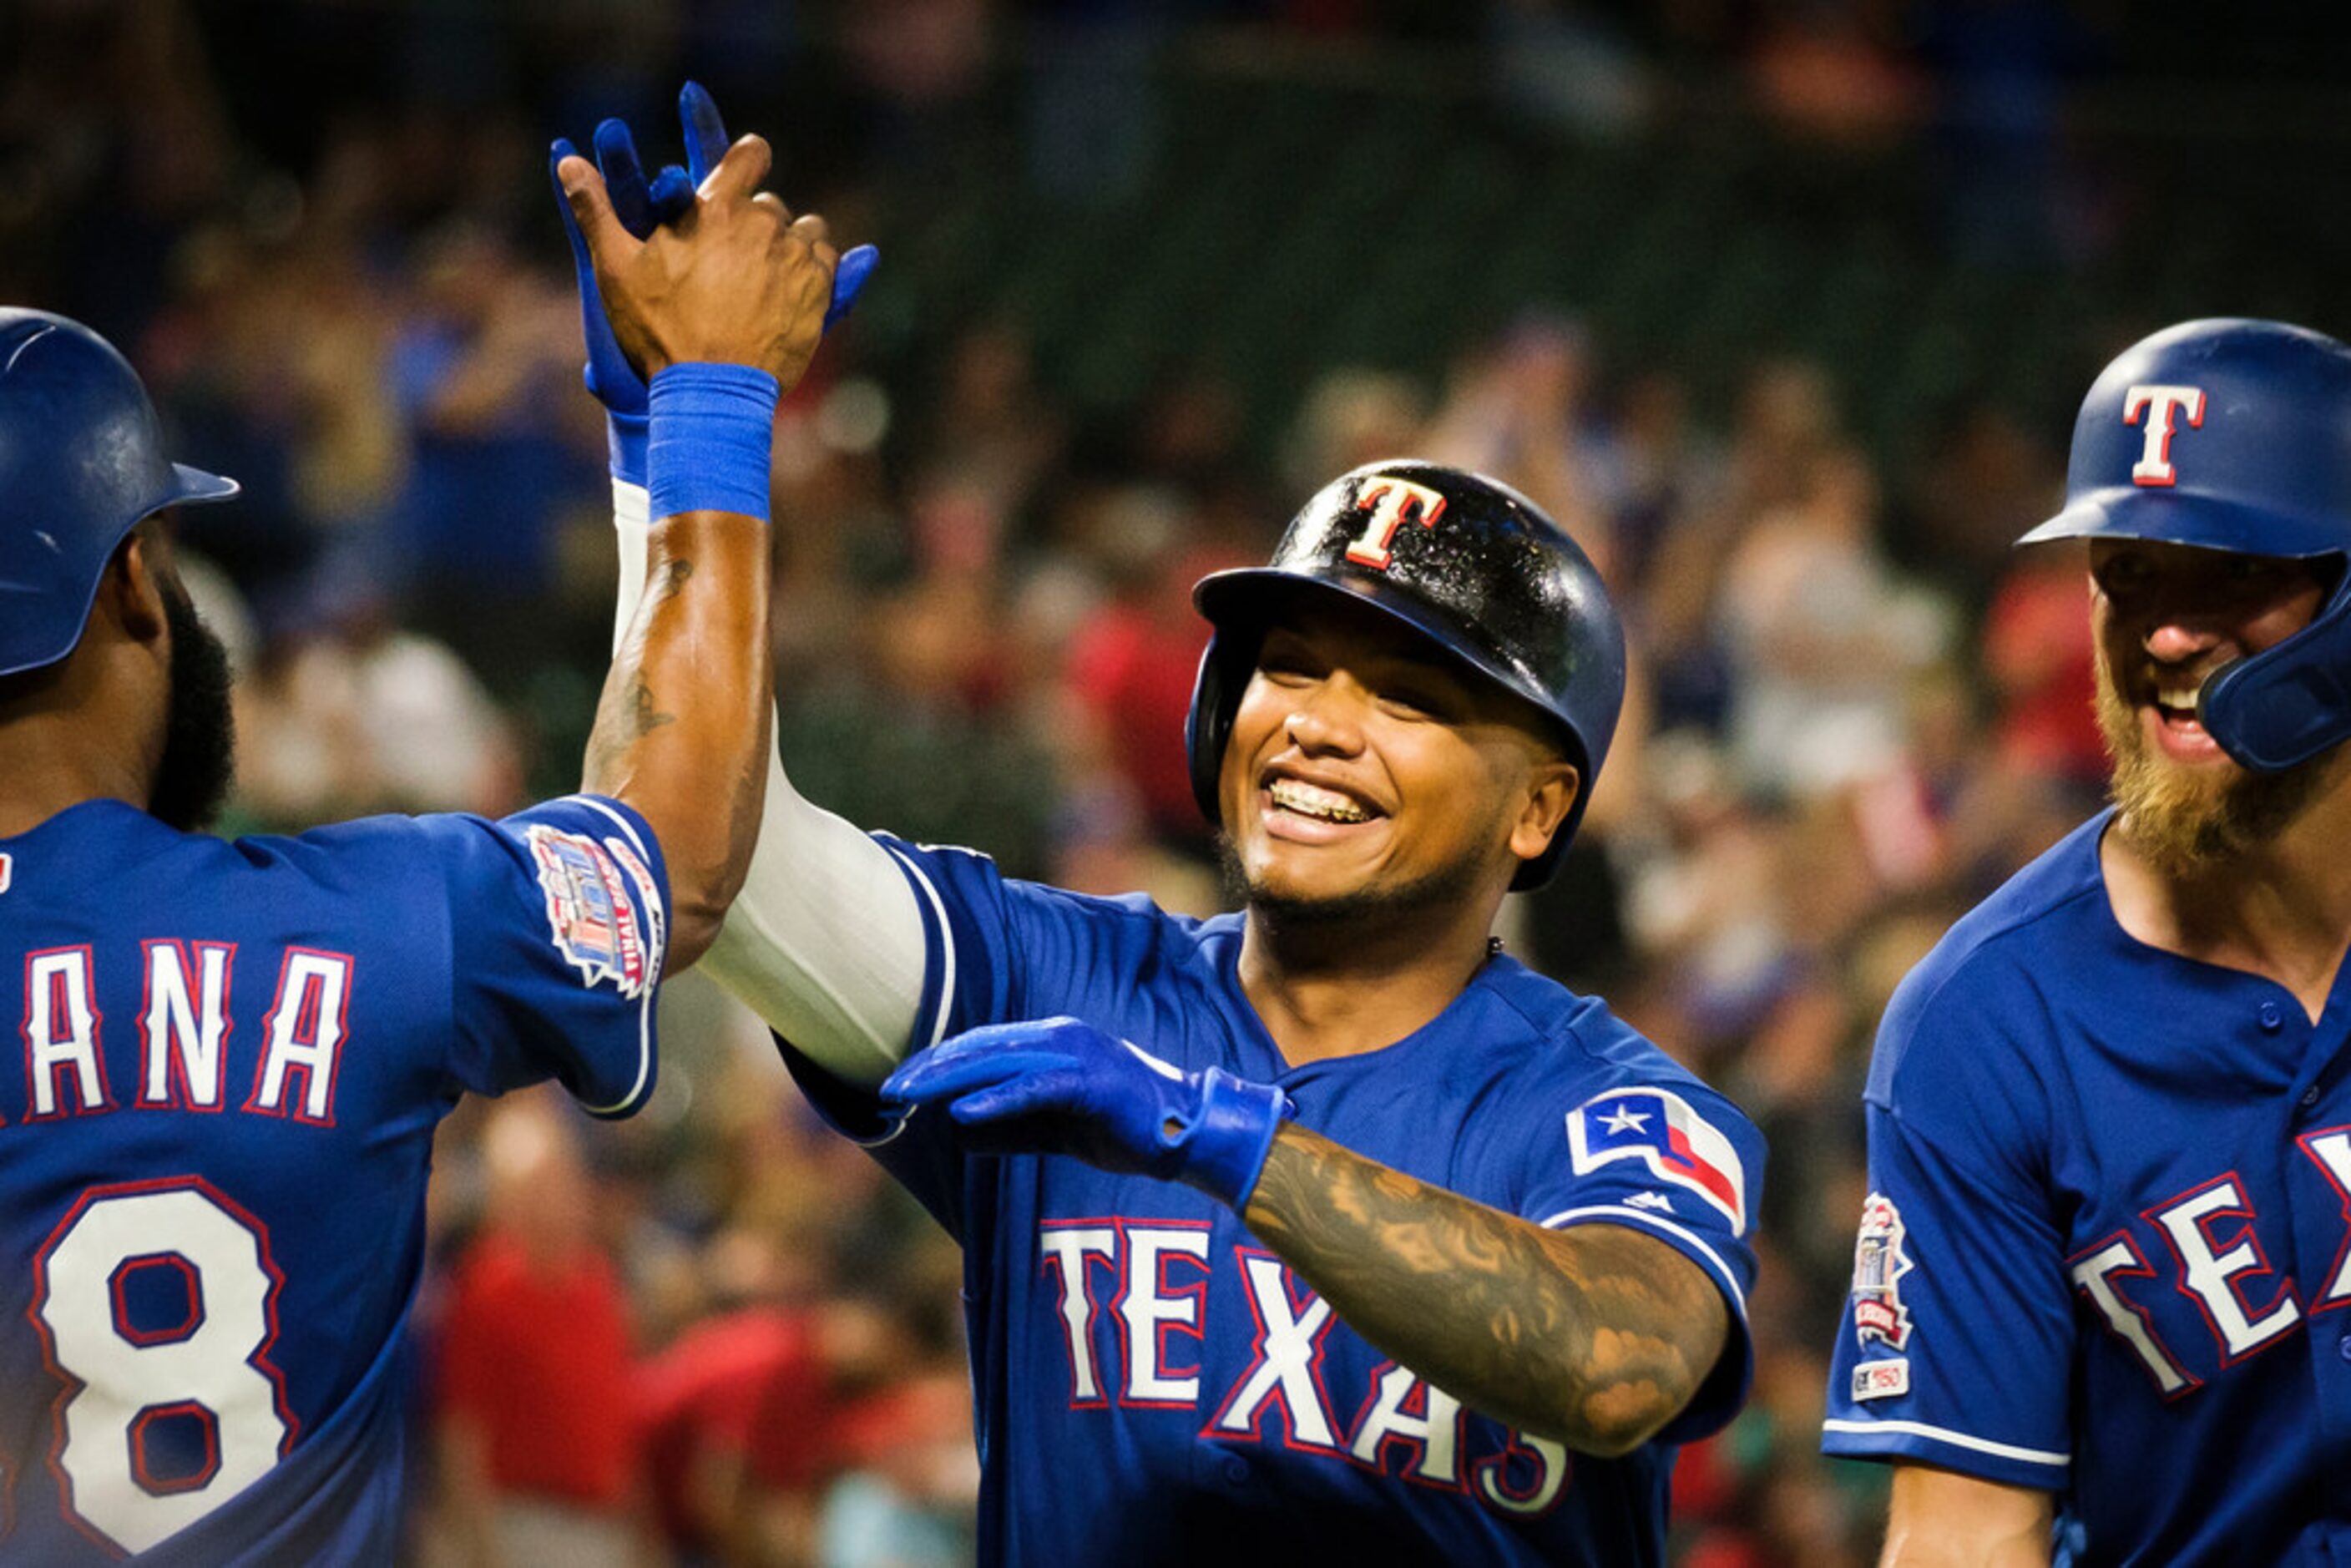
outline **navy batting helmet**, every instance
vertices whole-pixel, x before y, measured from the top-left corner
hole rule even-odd
[[[2065,538],[2130,538],[2277,558],[2335,558],[2339,574],[2312,624],[2258,653],[2233,662],[2206,677],[2199,695],[2199,719],[2219,745],[2247,768],[2268,773],[2292,768],[2351,736],[2351,573],[2338,570],[2351,555],[2351,347],[2290,324],[2218,318],[2187,322],[2149,336],[2113,361],[2094,382],[2076,418],[2064,510],[2022,537],[2022,544]]]
[[[1342,594],[1370,605],[1428,638],[1487,679],[1522,697],[1552,719],[1580,777],[1577,799],[1544,853],[1520,868],[1512,888],[1537,887],[1548,879],[1579,821],[1612,737],[1623,698],[1625,662],[1622,630],[1598,572],[1573,539],[1524,496],[1485,476],[1426,462],[1392,460],[1354,469],[1320,490],[1293,518],[1268,567],[1213,573],[1195,586],[1195,605],[1216,626],[1200,665],[1186,729],[1193,794],[1210,821],[1218,821],[1218,776],[1233,719],[1275,604],[1302,591]]]
[[[62,317],[30,309],[0,307],[0,677],[47,664],[68,655],[80,639],[102,572],[115,548],[140,520],[172,505],[225,499],[238,493],[235,481],[168,461],[156,414],[136,373],[120,353],[89,329]]]

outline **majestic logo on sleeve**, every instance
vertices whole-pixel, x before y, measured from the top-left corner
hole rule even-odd
[[[659,913],[652,908],[651,890],[642,879],[634,891],[612,854],[590,837],[533,822],[527,832],[545,899],[550,935],[559,952],[581,974],[585,987],[611,980],[622,996],[633,998],[645,993],[656,977]]]
[[[1661,1088],[1639,1087],[1616,1090],[1595,1097],[1568,1114],[1567,1125],[1574,1172],[1582,1176],[1617,1160],[1639,1160],[1655,1176],[1695,1192],[1729,1218],[1735,1231],[1743,1234],[1748,1227],[1743,1166],[1731,1141],[1678,1096]]]
[[[2188,426],[2200,429],[2207,407],[2204,390],[2190,386],[2140,384],[2126,389],[2123,418],[2126,425],[2145,425],[2145,439],[2141,456],[2130,472],[2135,484],[2143,486],[2173,486],[2178,474],[2169,455],[2179,417],[2184,413]]]
[[[1903,1251],[1905,1227],[1896,1204],[1880,1193],[1868,1195],[1856,1242],[1852,1289],[1853,1317],[1858,1342],[1865,1349],[1875,1341],[1899,1352],[1906,1348],[1912,1333],[1911,1317],[1900,1300],[1899,1281],[1914,1266]]]

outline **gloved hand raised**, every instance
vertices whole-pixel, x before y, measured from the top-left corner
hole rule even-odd
[[[665,165],[652,181],[647,192],[652,223],[672,223],[691,206],[695,193],[730,145],[722,119],[709,92],[690,80],[680,92],[679,108],[685,138],[686,166]],[[828,330],[851,310],[878,261],[878,252],[872,245],[861,245],[841,255],[834,279],[831,302],[821,326]],[[619,126],[622,137],[626,138],[626,126]]]
[[[816,351],[837,260],[821,216],[791,214],[777,196],[758,189],[772,162],[768,145],[758,136],[747,136],[729,149],[699,192],[689,221],[658,228],[643,242],[627,233],[598,170],[576,155],[559,161],[556,173],[589,252],[606,320],[628,365],[649,380],[672,364],[729,363],[761,369],[789,391]]]
[[[1255,1186],[1280,1124],[1292,1110],[1281,1089],[1235,1077],[1216,1067],[1190,1073],[1073,1018],[977,1027],[914,1056],[882,1084],[883,1101],[909,1108],[941,1104],[966,1132],[967,1146],[990,1153],[1071,1154],[1102,1168],[1186,1182],[1241,1211]]]
[[[612,212],[631,236],[644,241],[661,224],[676,222],[692,208],[697,189],[724,156],[729,143],[715,102],[700,85],[688,81],[679,98],[687,165],[666,165],[649,183],[627,124],[609,118],[597,127],[593,138],[595,158]],[[550,149],[549,172],[574,257],[587,357],[584,383],[607,410],[611,468],[615,478],[641,486],[646,482],[647,386],[614,338],[597,284],[592,258],[556,170],[577,151],[568,140],[559,139]],[[879,257],[871,245],[856,246],[841,257],[822,327],[828,330],[851,308]]]

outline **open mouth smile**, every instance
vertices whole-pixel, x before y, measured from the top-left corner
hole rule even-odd
[[[1269,799],[1277,810],[1322,821],[1345,824],[1362,823],[1370,821],[1373,814],[1358,802],[1343,794],[1294,779],[1274,779],[1268,786]]]

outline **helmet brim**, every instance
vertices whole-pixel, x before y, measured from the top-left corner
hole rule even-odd
[[[174,494],[154,509],[167,506],[212,502],[231,499],[242,491],[237,480],[174,462],[172,466],[177,482]]]
[[[2017,540],[2021,546],[2073,538],[2126,538],[2265,557],[2301,559],[2345,552],[2345,520],[2310,516],[2292,511],[2254,506],[2196,492],[2114,486],[2088,492]]]
[[[167,493],[142,509],[77,562],[68,563],[60,575],[64,581],[13,581],[0,577],[0,591],[37,595],[64,591],[70,597],[60,597],[74,612],[69,621],[53,617],[31,618],[0,634],[0,678],[55,664],[71,654],[82,640],[101,580],[97,565],[108,560],[140,521],[175,506],[209,504],[231,499],[242,492],[236,480],[177,463],[171,465],[174,481]]]
[[[1532,674],[1484,649],[1463,643],[1456,631],[1417,595],[1397,589],[1380,574],[1366,572],[1337,581],[1275,568],[1245,568],[1215,572],[1196,582],[1192,595],[1196,609],[1218,628],[1256,634],[1270,624],[1285,603],[1305,597],[1364,604],[1408,628],[1442,654],[1465,665],[1528,703],[1542,716],[1547,728],[1569,743],[1572,757],[1583,767],[1582,751],[1564,719],[1552,711]]]

